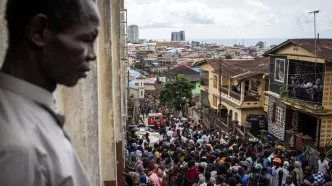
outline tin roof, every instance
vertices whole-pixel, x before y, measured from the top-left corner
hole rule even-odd
[[[257,75],[264,74],[265,74],[269,72],[269,58],[267,57],[263,57],[265,58],[261,58],[253,60],[225,60],[213,59],[207,60],[207,63],[211,64],[211,65],[215,70],[212,72],[223,76],[230,77],[235,79],[240,80],[246,79]]]
[[[167,72],[167,76],[170,77],[174,77],[179,74],[183,74],[186,78],[187,77],[190,82],[195,82],[200,80],[200,73],[195,70],[192,68],[186,65],[181,64],[176,67],[171,69]]]
[[[309,51],[313,53],[315,53],[315,39],[288,39],[288,40],[282,43],[271,49],[262,55],[266,56],[273,53],[280,48],[290,43],[292,43]],[[327,60],[332,60],[332,39],[317,39],[317,57],[323,58]]]

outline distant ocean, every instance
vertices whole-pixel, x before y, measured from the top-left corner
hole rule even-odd
[[[196,41],[201,43],[214,44],[228,46],[233,46],[236,42],[236,44],[240,44],[246,46],[254,46],[260,41],[262,41],[266,43],[266,46],[277,45],[287,40],[288,39],[280,38],[247,38],[243,39],[237,38],[239,39],[188,39],[187,41],[191,42],[192,41]],[[158,41],[163,41],[160,39],[158,39]]]
[[[266,43],[266,46],[277,45],[287,40],[288,39],[274,38],[275,39],[269,38],[256,38],[254,39],[193,39],[189,40],[189,42],[193,41],[197,41],[201,43],[203,42],[204,43],[221,45],[228,46],[233,46],[234,44],[238,44],[246,46],[254,46],[260,41],[264,41],[262,42]]]

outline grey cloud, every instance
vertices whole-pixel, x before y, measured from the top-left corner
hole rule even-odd
[[[197,24],[214,24],[216,23],[214,19],[212,18],[206,18],[194,17],[194,16],[190,18],[191,22]]]
[[[140,26],[140,29],[155,28],[174,28],[175,26],[171,24],[165,23],[151,23],[153,24],[149,24]]]

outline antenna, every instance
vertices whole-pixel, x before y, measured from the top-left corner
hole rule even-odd
[[[314,14],[314,30],[315,46],[315,81],[316,79],[316,72],[317,56],[317,43],[316,28],[316,14],[317,14],[322,11],[319,10],[314,10],[316,11],[308,12],[310,14]]]

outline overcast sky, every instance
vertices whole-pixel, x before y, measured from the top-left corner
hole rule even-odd
[[[169,40],[172,31],[176,31],[185,30],[187,40],[193,39],[254,38],[301,38],[314,36],[313,27],[313,15],[309,15],[308,12],[314,10],[323,10],[317,16],[317,32],[319,32],[321,38],[332,38],[332,0],[125,0],[125,6],[128,12],[128,25],[135,24],[139,26],[139,38],[150,39],[165,39]]]

